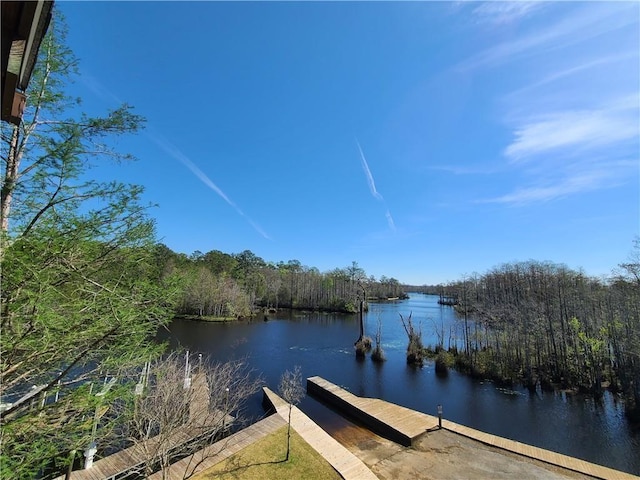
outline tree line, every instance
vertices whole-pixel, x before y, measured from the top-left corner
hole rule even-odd
[[[453,300],[461,321],[462,345],[447,345],[447,349],[454,354],[456,365],[469,373],[509,383],[522,383],[530,389],[559,387],[579,390],[600,395],[605,387],[623,395],[628,413],[635,419],[640,418],[640,239],[636,239],[634,248],[628,260],[609,278],[594,278],[554,263],[532,261],[506,264],[493,269],[482,275],[473,275],[440,288],[441,297]],[[437,349],[445,351],[444,331]]]
[[[377,280],[372,276],[367,276],[364,270],[355,262],[344,268],[336,268],[327,272],[321,272],[316,268],[302,265],[298,260],[268,262],[248,250],[235,254],[230,254],[215,250],[204,253],[197,251],[190,255],[174,252],[164,245],[156,245],[156,262],[163,273],[163,279],[174,278],[180,285],[179,299],[175,314],[202,317],[206,316],[232,318],[249,317],[256,313],[257,308],[261,311],[284,308],[355,313],[359,311],[360,302],[375,299],[406,298],[402,285],[397,279],[384,276]]]

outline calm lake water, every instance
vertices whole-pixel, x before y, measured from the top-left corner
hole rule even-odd
[[[412,294],[408,300],[370,305],[370,310],[365,317],[366,334],[374,338],[378,322],[382,324],[382,345],[388,361],[378,366],[367,357],[364,361],[356,360],[352,345],[359,335],[358,316],[317,313],[283,313],[270,317],[270,321],[211,323],[177,320],[160,336],[174,347],[180,346],[193,352],[206,353],[219,360],[246,358],[249,364],[272,390],[277,390],[279,379],[284,371],[300,364],[304,378],[319,375],[359,396],[376,397],[436,416],[436,405],[443,404],[443,418],[480,430],[635,474],[640,476],[640,431],[632,430],[625,419],[623,404],[608,392],[600,403],[586,397],[561,393],[540,393],[532,395],[525,389],[501,389],[489,382],[475,381],[452,370],[446,378],[436,376],[433,363],[429,362],[422,368],[406,366],[405,353],[407,341],[399,316],[413,314],[413,320],[421,325],[424,345],[437,344],[436,331],[444,333],[446,347],[451,332],[460,331],[460,323],[452,308],[438,305],[436,296]],[[341,421],[325,407],[307,396],[300,405],[301,409],[329,432]],[[260,394],[252,398],[247,406],[247,413],[254,419],[264,415]]]

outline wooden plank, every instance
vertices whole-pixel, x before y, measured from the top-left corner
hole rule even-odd
[[[535,459],[570,470],[585,474],[597,478],[605,480],[638,480],[640,477],[562,454],[526,444],[501,437],[483,432],[445,420],[443,420],[443,428],[456,433],[481,442],[485,444],[499,448],[524,456]]]
[[[385,425],[392,431],[396,432],[400,435],[405,435],[414,440],[428,430],[437,426],[437,418],[432,416],[411,410],[382,400],[356,396],[318,376],[307,378],[307,389],[333,405],[345,410],[354,415],[367,426],[373,429]],[[442,423],[443,428],[485,444],[538,460],[570,470],[604,480],[638,480],[640,477],[572,457],[522,443],[480,431],[445,420]]]
[[[363,462],[328,434],[294,405],[291,410],[291,427],[313,448],[331,464],[336,471],[346,480],[372,480],[377,478]],[[289,404],[282,399],[268,388],[263,386],[264,397],[276,410],[285,421],[289,414]]]
[[[171,480],[181,480],[185,478],[185,474],[191,475],[202,472],[231,456],[247,446],[273,432],[287,424],[279,415],[271,415],[263,420],[252,425],[181,460],[173,464],[164,472],[158,472],[150,476],[148,480],[160,480],[164,478]]]
[[[357,419],[373,431],[380,435],[405,446],[411,446],[421,435],[438,425],[435,417],[378,399],[373,398],[359,397],[331,383],[320,377],[309,377],[307,381],[307,390],[312,396],[316,396],[328,402]]]

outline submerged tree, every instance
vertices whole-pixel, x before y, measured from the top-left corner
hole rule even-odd
[[[77,113],[79,101],[64,94],[76,71],[77,60],[64,44],[65,31],[57,11],[43,42],[28,92],[28,104],[21,126],[2,126],[2,160],[4,168],[1,191],[1,325],[0,348],[3,401],[11,403],[2,414],[2,457],[0,474],[2,478],[30,478],[70,461],[68,451],[85,449],[96,401],[91,385],[103,380],[105,372],[121,378],[143,359],[153,357],[159,348],[151,340],[158,327],[170,319],[173,291],[157,282],[153,262],[154,226],[140,202],[141,187],[114,182],[102,183],[91,179],[87,173],[93,162],[109,158],[123,161],[131,157],[113,150],[108,143],[117,136],[136,133],[144,123],[126,104],[98,118]],[[117,393],[115,388],[101,397],[102,408],[108,408]]]
[[[377,329],[375,339],[375,346],[371,354],[371,359],[376,362],[384,362],[386,359],[384,352],[381,345],[381,332],[382,324],[380,316],[378,316],[377,323]]]
[[[372,342],[370,337],[365,335],[364,318],[364,312],[366,300],[366,290],[362,282],[362,279],[356,275],[364,276],[364,271],[358,267],[356,262],[353,262],[352,268],[353,278],[356,278],[358,286],[361,291],[361,297],[359,294],[359,314],[359,336],[354,344],[356,356],[357,358],[361,359],[365,357],[366,353],[370,351],[372,346]]]
[[[422,333],[420,328],[416,329],[412,320],[412,314],[411,312],[406,321],[402,315],[403,314],[399,314],[403,326],[408,337],[407,356],[407,363],[413,365],[422,366],[424,361],[424,349],[422,341]]]
[[[280,380],[278,391],[280,395],[289,405],[288,414],[287,441],[287,445],[285,461],[289,461],[290,451],[291,421],[291,414],[293,406],[299,403],[305,395],[300,366],[295,366],[293,371],[288,370],[284,372]]]
[[[366,353],[370,351],[372,347],[372,343],[371,338],[367,336],[363,336],[356,341],[354,345],[356,356],[356,358],[361,359],[365,359]]]

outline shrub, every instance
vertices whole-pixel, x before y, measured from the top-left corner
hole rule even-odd
[[[364,358],[367,352],[371,351],[372,345],[371,337],[365,336],[359,339],[355,344],[356,357],[360,358]]]
[[[384,362],[386,359],[384,352],[380,345],[376,345],[371,355],[371,359],[376,362]]]
[[[407,349],[407,363],[413,365],[422,366],[424,362],[424,356],[425,354],[421,336],[421,329],[415,329],[412,320],[412,314],[410,314],[406,321],[400,313],[401,320],[409,341]]]

